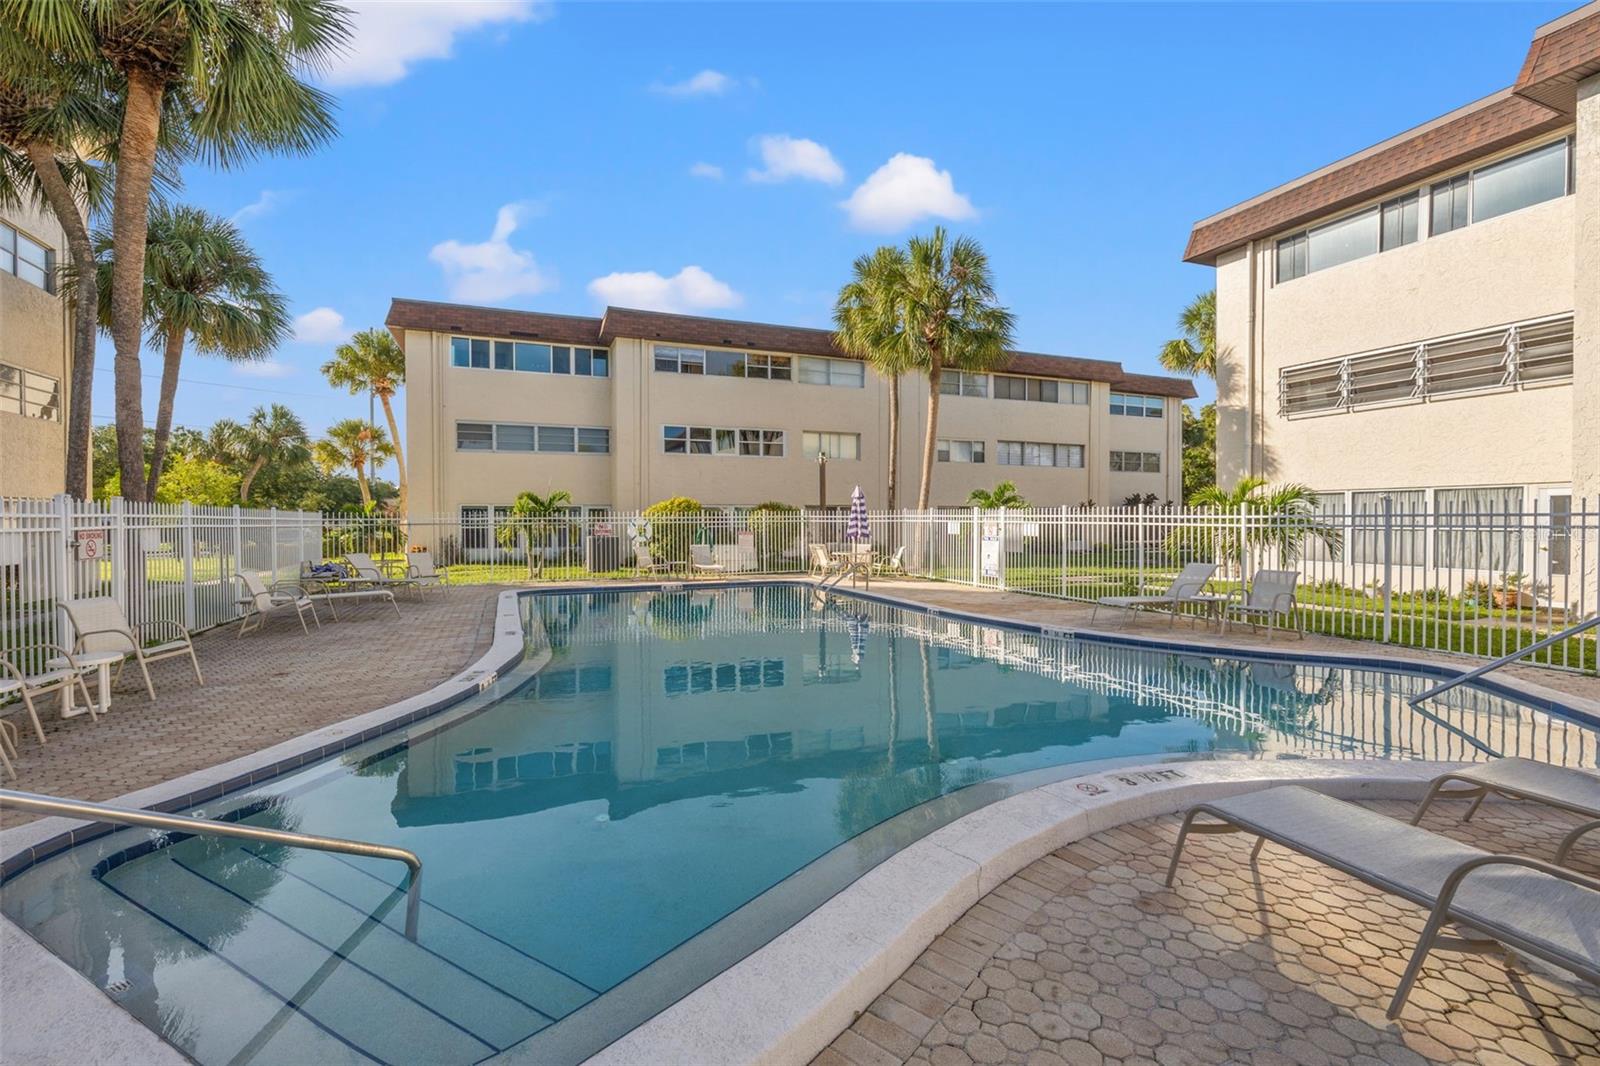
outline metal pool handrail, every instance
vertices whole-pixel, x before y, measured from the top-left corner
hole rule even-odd
[[[1600,614],[1544,638],[1532,644],[1514,651],[1457,677],[1432,687],[1409,699],[1408,703],[1415,706],[1425,700],[1457,686],[1475,679],[1525,656],[1600,625]]]
[[[406,849],[387,845],[207,820],[188,816],[125,808],[91,802],[4,789],[0,789],[0,805],[38,813],[67,815],[102,821],[196,834],[254,840],[296,847],[404,862],[408,869],[406,922],[405,935],[414,942],[417,938],[422,862],[416,854]]]

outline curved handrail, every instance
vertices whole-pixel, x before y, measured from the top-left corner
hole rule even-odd
[[[367,842],[286,831],[145,810],[138,810],[91,802],[4,789],[0,789],[0,805],[42,814],[59,814],[109,822],[196,834],[255,840],[302,848],[398,861],[408,867],[406,937],[413,941],[417,939],[422,862],[416,854],[404,848]]]

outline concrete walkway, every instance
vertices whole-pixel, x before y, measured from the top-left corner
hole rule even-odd
[[[3,786],[99,802],[235,758],[414,695],[444,681],[482,654],[492,640],[496,599],[503,586],[462,586],[420,599],[399,596],[400,618],[386,602],[341,607],[339,623],[322,611],[323,625],[306,635],[292,617],[271,618],[265,629],[236,638],[237,625],[210,630],[194,638],[206,684],[197,686],[186,659],[162,661],[151,666],[157,699],[150,702],[133,667],[125,670],[113,694],[110,712],[95,723],[86,715],[62,721],[54,696],[39,706],[48,742],[41,747],[19,703],[5,708],[21,734],[16,779]],[[23,823],[34,816],[0,810],[0,828]]]
[[[1255,1066],[1408,1066],[1425,1063],[1519,1063],[1528,1066],[1600,1062],[1600,990],[1502,955],[1432,954],[1404,1013],[1392,1023],[1383,1014],[1427,915],[1420,909],[1270,844],[1253,870],[1248,836],[1192,836],[1174,890],[1161,884],[1180,820],[1175,814],[1106,831],[1033,862],[965,914],[813,1062],[813,1066],[966,1066],[970,1063],[1025,1063],[1029,1066],[1240,1064]],[[1567,819],[1530,805],[1492,802],[1464,826],[1462,802],[1438,804],[1424,825],[1488,849],[1550,858]],[[1410,804],[1372,803],[1384,814],[1409,818]],[[1592,848],[1574,865],[1597,874],[1599,854]]]

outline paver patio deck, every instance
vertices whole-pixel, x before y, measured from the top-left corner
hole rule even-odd
[[[19,705],[5,709],[20,730],[18,777],[3,786],[99,802],[235,758],[422,692],[455,674],[485,651],[492,641],[496,599],[503,586],[462,586],[421,598],[400,596],[401,618],[384,602],[340,607],[341,621],[335,622],[323,611],[323,625],[306,635],[292,617],[273,618],[263,630],[238,638],[236,624],[209,630],[194,639],[206,684],[197,686],[186,660],[167,660],[151,665],[157,700],[147,699],[134,668],[125,669],[108,713],[95,722],[85,715],[63,721],[53,696],[40,702],[47,743],[41,748]],[[3,809],[0,828],[20,824],[35,816]]]
[[[1421,909],[1269,844],[1255,873],[1248,860],[1253,839],[1243,835],[1191,837],[1174,889],[1161,885],[1181,818],[1173,814],[1105,831],[1034,862],[969,910],[813,1062],[813,1066],[965,1066],[969,1063],[1084,1064],[1120,1063],[1126,1066],[1245,1063],[1255,1066],[1399,1066],[1426,1063],[1600,1063],[1600,990],[1504,956],[1433,953],[1402,1016],[1391,1024],[1383,1013],[1427,915]],[[1425,826],[1488,849],[1549,858],[1568,819],[1532,805],[1490,802],[1470,824],[1459,823],[1464,801],[1430,810]],[[1370,803],[1382,813],[1409,818],[1411,804]],[[1573,863],[1590,874],[1600,871],[1592,848]]]

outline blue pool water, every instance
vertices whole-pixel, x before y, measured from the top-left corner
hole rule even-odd
[[[569,1061],[593,1051],[773,936],[888,852],[1017,786],[1017,775],[1104,759],[1198,755],[1468,759],[1520,753],[1593,767],[1593,731],[1486,691],[1461,688],[1423,715],[1404,702],[1429,681],[1397,672],[1183,654],[974,625],[840,595],[822,603],[792,584],[708,591],[526,595],[529,662],[489,697],[211,805],[206,816],[405,846],[421,856],[425,871],[419,941],[405,940],[397,864],[197,837],[151,846],[151,833],[128,829],[79,846],[23,872],[0,889],[4,912],[199,1063],[476,1063],[513,1047],[529,1061]]]

